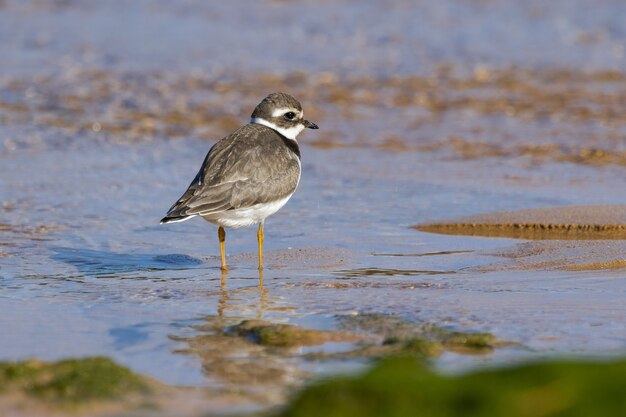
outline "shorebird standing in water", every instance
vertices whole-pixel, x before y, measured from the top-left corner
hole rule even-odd
[[[219,226],[218,231],[222,270],[226,270],[225,245],[225,228],[236,228],[259,224],[257,236],[258,240],[259,270],[263,269],[264,220],[284,206],[296,190],[301,174],[300,150],[296,138],[305,128],[318,129],[317,125],[305,119],[301,104],[290,95],[281,92],[270,94],[257,105],[252,114],[250,123],[241,127],[215,144],[209,151],[199,171],[185,193],[174,203],[160,223],[180,222],[198,215]]]

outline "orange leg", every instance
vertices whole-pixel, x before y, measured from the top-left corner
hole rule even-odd
[[[258,266],[259,270],[263,270],[263,247],[264,239],[263,222],[261,222],[260,221],[257,235],[258,243],[258,250],[259,262]]]
[[[224,228],[220,226],[218,229],[218,235],[220,248],[221,262],[221,268],[223,271],[227,270],[226,262],[225,247],[225,232]]]

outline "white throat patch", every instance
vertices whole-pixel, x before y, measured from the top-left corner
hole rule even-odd
[[[295,141],[298,134],[299,134],[304,130],[305,126],[301,124],[287,129],[279,127],[272,123],[262,118],[252,118],[250,123],[254,123],[266,126],[278,132],[282,135],[290,139]]]

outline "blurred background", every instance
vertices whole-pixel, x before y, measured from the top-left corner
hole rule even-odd
[[[373,353],[340,356],[364,341],[346,336],[348,331],[375,344],[419,336],[444,347],[431,360],[436,368],[451,372],[554,355],[613,355],[625,349],[623,244],[556,242],[532,248],[515,239],[428,234],[410,227],[418,223],[457,216],[549,206],[626,204],[626,3],[619,0],[512,1],[508,0],[377,1],[178,1],[0,0],[0,331],[0,361],[47,360],[102,355],[164,384],[206,390],[188,415],[202,415],[208,407],[216,412],[257,411],[284,404],[295,389],[320,376],[362,370]],[[198,220],[160,227],[157,222],[190,182],[213,143],[248,121],[256,103],[273,91],[284,91],[300,99],[307,118],[321,126],[298,137],[303,157],[302,181],[292,201],[266,223],[267,270],[259,287],[254,229],[229,232],[227,250],[233,267],[222,284],[215,227]],[[260,349],[257,334],[234,327],[249,319],[343,334],[288,345],[289,349]],[[450,331],[489,334],[478,355],[450,343]],[[617,262],[618,268],[574,270],[563,267],[582,255],[588,263]],[[523,265],[509,261],[540,254]],[[244,339],[220,339],[235,333]]]

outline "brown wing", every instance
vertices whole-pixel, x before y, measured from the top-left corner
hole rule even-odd
[[[172,206],[165,217],[161,222],[177,221],[193,215],[209,215],[232,209],[249,207],[255,204],[269,202],[286,197],[295,191],[299,178],[300,168],[297,144],[283,137],[271,129],[264,126],[251,124],[242,127],[214,145],[207,155],[198,173],[183,196]]]

